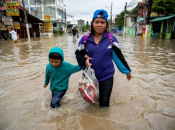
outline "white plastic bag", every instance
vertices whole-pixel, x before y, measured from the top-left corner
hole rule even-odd
[[[95,103],[96,98],[97,99],[99,92],[99,87],[98,80],[96,79],[94,70],[90,67],[87,67],[83,72],[82,76],[79,82],[79,90],[81,95],[84,99],[85,100],[88,102],[93,103]]]

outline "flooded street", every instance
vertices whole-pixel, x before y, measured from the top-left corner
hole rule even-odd
[[[64,52],[65,60],[70,63],[76,65],[77,63],[75,56],[76,47],[79,40],[73,40],[71,35],[66,35],[49,38],[31,38],[30,42],[26,39],[22,39],[17,45],[13,45],[11,41],[0,41],[0,129],[11,130],[175,130],[175,40],[153,39],[144,39],[140,36],[133,37],[121,36],[117,36],[118,39],[121,45],[121,49],[132,71],[132,79],[127,81],[126,75],[120,73],[117,68],[114,77],[114,84],[111,97],[110,108],[101,109],[98,105],[98,103],[92,104],[85,102],[78,92],[78,82],[82,73],[82,71],[72,75],[69,82],[69,88],[61,102],[61,107],[56,109],[50,109],[51,93],[48,85],[44,90],[43,86],[46,66],[49,62],[48,57],[48,53],[51,48],[55,46],[62,48]]]

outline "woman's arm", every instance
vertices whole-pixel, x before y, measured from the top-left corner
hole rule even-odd
[[[124,57],[120,49],[120,45],[116,37],[114,35],[113,37],[113,41],[112,52],[112,56],[113,60],[115,63],[120,72],[125,74],[129,74],[131,71],[131,70]]]
[[[80,40],[76,50],[75,53],[77,61],[80,66],[80,67],[84,67],[85,65],[85,63],[87,59],[87,57],[85,57],[85,53],[86,55],[87,53],[85,49],[85,44],[83,42],[83,38],[82,36],[81,40]]]

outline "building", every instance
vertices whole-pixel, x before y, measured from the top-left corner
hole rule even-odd
[[[136,34],[138,35],[142,35],[143,32],[143,28],[146,24],[146,19],[148,16],[148,12],[149,8],[147,4],[146,8],[146,12],[145,21],[144,20],[144,8],[145,2],[138,2],[137,6],[134,8],[138,10],[138,15],[136,25]]]
[[[129,35],[135,35],[136,33],[136,25],[138,14],[128,14],[124,15],[126,16],[126,34]]]
[[[74,28],[75,26],[77,30],[77,25],[76,24],[72,24],[71,21],[67,21],[67,31],[68,33],[72,33],[73,26]]]
[[[78,22],[78,27],[79,31],[83,31],[82,28],[83,25],[85,25],[85,21],[81,19],[80,19],[76,21]]]
[[[1,39],[3,36],[3,39],[8,39],[9,35],[8,28],[12,26],[14,26],[15,30],[20,37],[21,38],[27,37],[26,25],[24,21],[25,21],[24,12],[24,10],[22,6],[21,0],[16,1],[14,0],[1,0],[0,3],[0,31]],[[28,20],[29,28],[29,32],[31,37],[39,36],[39,23],[42,23],[43,21],[34,16],[30,14],[29,13],[27,9],[26,11],[27,18]],[[12,15],[7,15],[8,8],[5,4],[5,2],[12,2],[12,1],[15,2],[16,6],[15,7],[17,6],[17,9],[11,8],[13,9],[9,9],[14,11]],[[11,5],[9,6],[13,7]],[[16,16],[13,15],[15,14]],[[12,3],[8,3],[10,4]]]
[[[167,16],[166,16],[154,18],[155,19],[150,20],[151,24],[150,23],[150,28],[148,34],[149,37],[164,38],[169,39],[173,38],[171,39],[175,39],[175,14]]]
[[[58,29],[63,29],[63,31],[65,30],[66,26],[66,5],[64,4],[64,0],[25,0],[26,9],[28,9],[30,14],[34,15],[38,18],[42,20],[46,23],[48,23],[52,22],[52,26]],[[51,19],[52,20],[48,20],[44,18],[44,15],[50,15]]]

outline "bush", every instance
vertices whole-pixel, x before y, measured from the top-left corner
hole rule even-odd
[[[59,32],[58,30],[54,29],[53,28],[53,33],[56,34],[60,33]]]
[[[61,34],[63,34],[63,29],[61,27],[59,30],[60,35]]]

